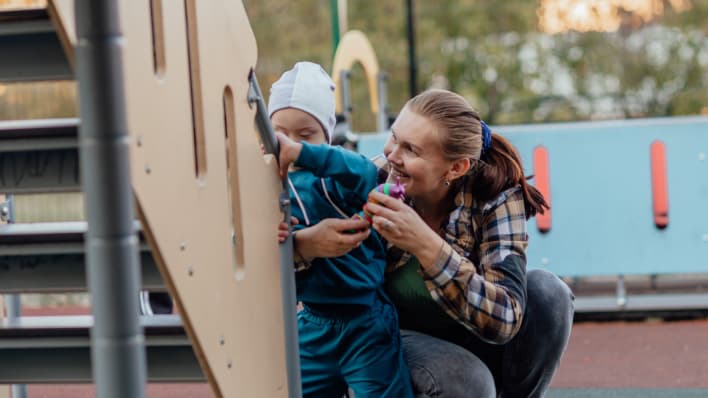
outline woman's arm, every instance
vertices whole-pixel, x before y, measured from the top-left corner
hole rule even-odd
[[[352,249],[359,246],[370,234],[369,224],[364,219],[324,219],[320,223],[299,230],[295,233],[293,238],[296,272],[309,268],[311,259],[318,258],[337,257],[346,254]]]
[[[421,264],[424,278],[432,297],[452,317],[473,331],[481,338],[492,343],[503,344],[515,336],[520,327],[526,300],[525,279],[525,249],[527,240],[523,197],[517,190],[500,203],[487,211],[482,224],[482,240],[480,244],[480,266],[461,253],[471,252],[475,247],[464,247],[464,243],[455,237],[446,235],[444,239],[427,226],[412,208],[396,200],[390,200],[384,195],[372,194],[383,206],[368,204],[367,209],[374,214],[374,227],[392,244],[415,255]]]

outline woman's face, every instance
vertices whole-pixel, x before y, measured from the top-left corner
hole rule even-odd
[[[441,193],[446,191],[444,184],[445,179],[453,163],[443,157],[439,133],[432,121],[411,111],[405,106],[391,127],[392,133],[384,148],[384,154],[392,167],[392,176],[400,178],[401,183],[406,185],[406,195],[415,198],[432,198],[439,197]]]
[[[283,133],[293,140],[297,142],[305,141],[311,144],[319,144],[328,143],[327,138],[323,128],[316,118],[304,111],[293,108],[285,108],[275,112],[271,117],[271,122],[275,131],[279,131]]]

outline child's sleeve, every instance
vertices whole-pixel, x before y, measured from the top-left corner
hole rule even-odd
[[[356,197],[362,204],[366,202],[369,193],[376,185],[378,172],[374,163],[362,155],[341,148],[328,145],[312,145],[302,141],[303,148],[294,166],[309,170],[319,178],[332,178],[343,191],[341,195],[347,198]]]

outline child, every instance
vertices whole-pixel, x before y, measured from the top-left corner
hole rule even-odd
[[[349,385],[357,398],[414,397],[402,352],[396,311],[382,289],[385,260],[385,246],[378,234],[373,230],[369,237],[358,247],[342,257],[313,259],[307,267],[296,272],[297,297],[304,307],[298,314],[299,342],[303,391],[305,397],[343,397]],[[377,169],[368,159],[353,152],[329,145],[335,124],[334,83],[319,65],[308,62],[299,62],[290,70],[285,72],[271,88],[268,111],[280,145],[281,170],[294,162],[287,173],[293,216],[298,219],[297,229],[313,225],[326,218],[353,216],[362,209],[371,190],[376,186]]]

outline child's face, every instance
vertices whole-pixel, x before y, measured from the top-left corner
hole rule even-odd
[[[291,139],[297,142],[305,141],[310,144],[320,144],[327,143],[327,139],[323,128],[319,122],[311,115],[301,110],[293,108],[285,108],[274,113],[271,117],[271,122],[275,131],[279,131],[285,134]]]

